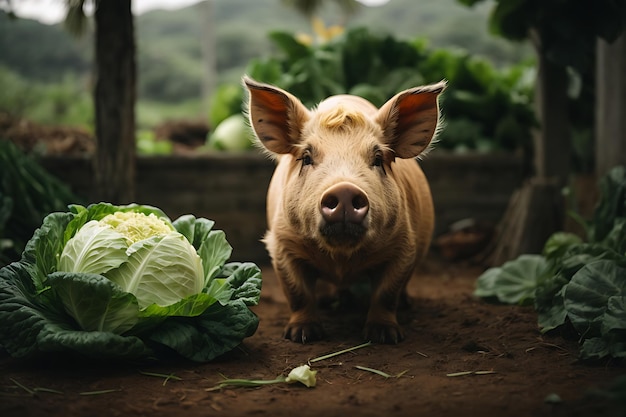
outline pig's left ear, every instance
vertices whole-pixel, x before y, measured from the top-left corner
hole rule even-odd
[[[426,149],[435,135],[439,119],[438,96],[446,87],[447,82],[443,81],[435,84],[413,88],[400,92],[383,105],[378,112],[376,119],[383,130],[385,143],[395,152],[395,156],[401,158],[409,158],[416,157]]]
[[[301,129],[309,117],[309,111],[297,98],[280,88],[258,82],[244,76],[243,82],[249,92],[248,113],[250,123],[262,145],[271,152],[277,154],[283,154],[292,152],[296,143],[300,142]]]

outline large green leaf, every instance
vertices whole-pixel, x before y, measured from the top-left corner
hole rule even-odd
[[[258,326],[258,317],[240,300],[236,300],[225,305],[215,304],[200,316],[193,319],[179,318],[170,318],[164,322],[149,335],[151,341],[168,347],[187,359],[202,362],[210,361],[238,346],[244,338],[251,336],[256,330]]]
[[[33,236],[28,242],[22,257],[22,261],[31,264],[35,266],[33,271],[32,278],[37,289],[42,289],[45,285],[45,281],[48,274],[57,270],[57,266],[58,258],[63,249],[63,237],[65,229],[72,217],[70,213],[52,213],[45,217],[40,228],[36,230]]]
[[[122,334],[131,329],[138,321],[139,308],[136,297],[125,291],[118,285],[103,276],[94,274],[57,272],[49,275],[48,282],[63,304],[67,312],[77,323],[80,329],[90,332],[97,331]]]
[[[28,264],[17,262],[0,269],[0,345],[15,357],[24,357],[29,356],[37,352],[37,335],[46,322],[46,318],[38,309],[31,296],[35,291],[31,276],[33,272]]]
[[[46,323],[37,337],[37,347],[42,352],[65,352],[72,351],[82,355],[100,360],[105,359],[143,359],[154,355],[153,351],[140,338],[133,336],[123,336],[108,332],[95,331],[89,332],[69,328],[51,323]]]
[[[109,279],[121,286],[124,290],[133,294],[137,297],[141,309],[153,304],[167,306],[187,297],[201,292],[204,286],[204,277],[202,263],[194,248],[184,236],[176,231],[166,235],[154,236],[131,245],[128,250],[128,261],[116,269],[109,271],[106,275]]]
[[[212,293],[198,293],[185,298],[173,304],[166,306],[161,306],[154,304],[148,306],[140,312],[140,317],[168,317],[172,316],[185,317],[193,317],[201,315],[206,309],[218,301],[218,294]]]
[[[489,269],[478,278],[474,295],[481,297],[496,297],[500,302],[512,304],[521,304],[530,302],[534,299],[534,295],[538,280],[548,269],[548,265],[544,257],[539,255],[523,255],[515,260],[507,262],[501,267]]]
[[[586,338],[601,336],[604,316],[607,311],[609,299],[615,296],[624,296],[626,287],[626,269],[618,267],[615,262],[607,260],[599,260],[584,266],[578,271],[564,288],[564,305],[570,320],[578,332]]]

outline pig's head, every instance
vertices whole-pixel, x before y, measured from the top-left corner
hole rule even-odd
[[[439,118],[438,95],[446,87],[444,82],[405,90],[392,98],[379,109],[360,97],[344,95],[327,98],[315,109],[309,110],[296,97],[281,89],[244,77],[244,83],[249,92],[248,111],[251,126],[263,147],[273,155],[289,155],[289,166],[279,201],[274,203],[282,206],[282,212],[292,231],[301,238],[316,242],[321,249],[333,253],[349,254],[378,239],[394,227],[405,196],[394,175],[394,161],[398,158],[405,159],[417,157],[428,148],[436,132]]]

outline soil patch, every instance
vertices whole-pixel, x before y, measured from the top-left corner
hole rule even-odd
[[[534,310],[528,307],[491,305],[471,296],[475,280],[482,270],[478,267],[432,261],[417,271],[409,287],[412,307],[400,314],[407,338],[397,345],[373,345],[313,364],[318,371],[318,384],[314,389],[298,385],[275,385],[258,388],[227,388],[209,392],[224,376],[231,378],[272,379],[316,357],[360,344],[360,333],[365,315],[360,311],[338,313],[330,310],[324,313],[327,336],[325,341],[301,345],[280,338],[288,317],[288,306],[270,267],[263,267],[263,290],[260,305],[254,308],[260,319],[259,330],[238,349],[212,363],[102,364],[71,358],[52,358],[29,363],[0,356],[0,415],[5,417],[52,416],[188,416],[340,416],[616,416],[623,412],[619,405],[592,394],[592,390],[605,389],[624,371],[623,366],[615,363],[592,365],[577,361],[578,344],[559,335],[542,335],[538,332]],[[405,372],[400,378],[387,378],[355,367],[373,368],[394,375]],[[494,371],[487,373],[460,374],[468,371]],[[175,375],[170,379],[146,374]]]

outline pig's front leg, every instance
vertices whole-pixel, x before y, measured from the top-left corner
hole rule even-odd
[[[397,310],[408,281],[411,277],[413,268],[405,267],[400,269],[390,268],[381,274],[376,274],[372,280],[372,291],[370,305],[364,330],[364,339],[376,343],[396,344],[400,341],[404,339],[404,333],[397,320]]]
[[[284,330],[283,337],[292,341],[304,343],[311,341],[322,339],[325,335],[317,311],[317,303],[315,293],[316,280],[317,276],[316,273],[302,264],[296,261],[287,261],[280,264],[275,263],[274,267],[282,286],[283,291],[287,299],[291,311],[291,315],[289,321]]]

